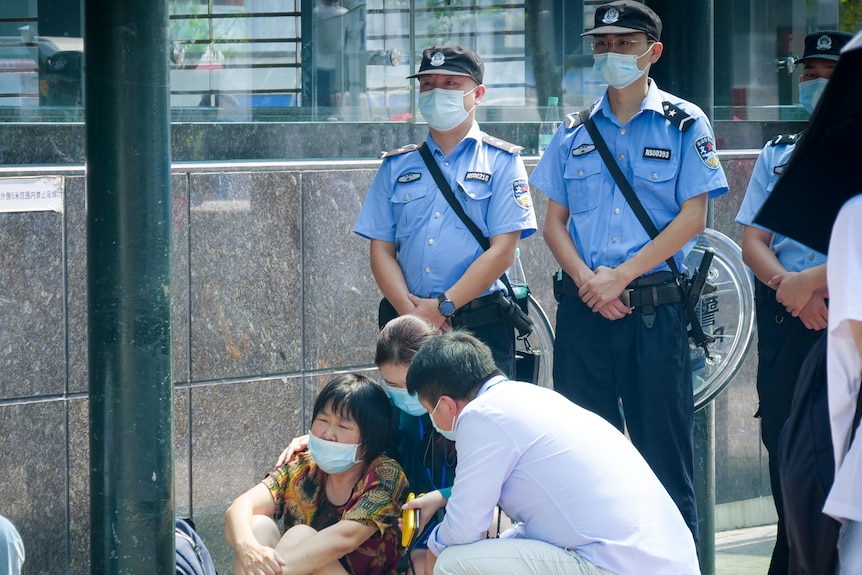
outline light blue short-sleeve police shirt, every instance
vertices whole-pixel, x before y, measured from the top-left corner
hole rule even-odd
[[[442,195],[418,151],[410,151],[386,158],[377,173],[355,224],[354,232],[363,237],[394,243],[396,247],[396,258],[403,272],[410,293],[423,297],[433,297],[450,288],[484,251]],[[525,167],[519,154],[500,149],[483,141],[484,134],[475,122],[469,133],[449,155],[445,155],[429,135],[425,140],[465,212],[487,238],[518,230],[524,239],[534,233],[537,228]],[[503,289],[501,282],[497,281],[485,293]]]
[[[596,125],[656,227],[661,231],[678,215],[682,202],[707,192],[711,199],[727,192],[728,185],[717,155],[713,132],[707,118],[697,106],[659,90],[654,81],[650,80],[648,92],[639,112],[622,127],[611,110],[606,95],[598,100],[591,115]],[[564,123],[556,133],[530,178],[531,183],[555,202],[568,208],[570,213],[569,232],[582,259],[592,269],[602,266],[615,267],[630,259],[649,242],[650,238],[607,169],[587,130],[581,125],[568,129]],[[665,100],[690,116],[690,125],[684,132],[665,117],[663,107]],[[681,271],[685,256],[695,244],[693,239],[674,256]],[[662,263],[651,271],[668,270],[666,263]]]

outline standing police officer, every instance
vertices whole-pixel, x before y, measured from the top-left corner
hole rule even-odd
[[[648,76],[648,69],[662,57],[661,19],[641,2],[622,0],[597,7],[594,28],[585,34],[593,37],[594,67],[608,85],[606,93],[595,102],[589,115],[660,233],[651,240],[600,156],[592,137],[573,114],[559,129],[532,174],[531,183],[550,197],[542,234],[565,274],[557,314],[553,373],[556,390],[627,432],[678,506],[697,542],[697,515],[693,482],[693,394],[686,310],[682,292],[665,261],[672,256],[679,269],[705,223],[708,199],[727,192],[727,183],[716,153],[712,129],[699,107],[663,91]]]
[[[476,109],[486,92],[483,82],[484,66],[478,55],[462,46],[435,46],[424,50],[419,72],[408,77],[419,79],[419,109],[430,128],[425,142],[459,203],[491,244],[485,252],[440,191],[416,146],[410,145],[386,153],[353,229],[356,233],[371,240],[370,255],[372,273],[384,297],[380,310],[380,326],[393,317],[410,313],[422,316],[439,328],[460,327],[468,329],[491,348],[498,367],[510,376],[514,374],[515,339],[513,326],[504,317],[500,300],[506,289],[499,278],[512,263],[519,239],[537,231],[525,167],[519,153],[521,147],[493,138],[482,132],[475,120]]]
[[[826,256],[798,242],[754,224],[755,217],[771,192],[794,150],[800,134],[778,135],[765,144],[757,161],[736,221],[744,226],[742,245],[743,259],[755,275],[755,299],[758,330],[758,362],[757,385],[759,407],[755,416],[761,418],[761,437],[769,455],[769,468],[772,493],[778,516],[778,531],[769,571],[770,575],[787,574],[789,565],[789,554],[779,471],[779,436],[790,413],[793,395],[802,363],[828,323],[826,280]],[[841,49],[851,38],[850,34],[832,31],[810,33],[805,38],[799,89],[800,103],[811,114],[837,63]]]

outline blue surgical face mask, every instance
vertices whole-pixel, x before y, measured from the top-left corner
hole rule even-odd
[[[452,427],[450,430],[443,430],[438,426],[433,417],[433,416],[440,404],[440,398],[434,408],[430,413],[431,419],[432,424],[435,430],[445,438],[449,440],[454,442],[456,439],[456,434],[455,430],[457,419],[457,414],[454,418],[453,416]]]
[[[418,396],[408,393],[407,389],[403,388],[386,385],[386,389],[389,396],[395,406],[402,411],[412,416],[420,416],[428,412],[423,405],[419,402]]]
[[[319,468],[325,472],[331,474],[335,474],[344,472],[360,461],[356,457],[360,444],[348,444],[325,440],[316,436],[309,432],[308,447],[312,458]]]
[[[419,94],[419,110],[430,127],[440,131],[450,131],[459,125],[468,117],[469,113],[464,107],[463,98],[476,90],[478,86],[467,92],[437,88]]]
[[[644,53],[639,55],[620,54],[612,52],[606,52],[598,54],[594,54],[594,64],[593,69],[602,76],[603,80],[609,85],[617,89],[622,89],[630,85],[644,75],[649,66],[639,70],[637,62],[639,58],[645,55],[652,50],[652,45]]]
[[[799,83],[799,95],[800,103],[809,114],[812,114],[828,82],[827,78],[818,78]]]

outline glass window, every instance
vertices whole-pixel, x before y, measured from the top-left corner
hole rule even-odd
[[[576,110],[588,104],[605,89],[592,72],[591,46],[580,34],[591,25],[598,0],[528,0],[509,2],[498,0],[169,0],[170,84],[173,121],[386,122],[421,121],[416,112],[416,83],[404,78],[416,68],[423,47],[451,42],[472,47],[485,59],[488,92],[479,113],[482,122],[538,122],[548,97],[557,96],[563,109]],[[836,29],[853,32],[862,27],[862,0],[731,0],[715,10],[715,116],[717,120],[804,120],[806,115],[798,105],[798,68],[791,64],[802,52],[804,34],[815,30]],[[0,5],[0,121],[81,121],[83,117],[81,3],[76,0],[4,0]]]

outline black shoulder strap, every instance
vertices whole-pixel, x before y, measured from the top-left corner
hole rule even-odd
[[[490,245],[489,239],[483,235],[481,231],[465,212],[462,205],[458,201],[432,154],[426,143],[423,143],[418,149],[423,159],[438,187],[449,204],[477,241],[484,250],[489,249]],[[500,278],[504,284],[510,295],[514,294],[507,275],[504,273]]]
[[[584,110],[579,113],[582,122],[590,135],[606,166],[642,225],[652,240],[659,235],[659,231],[645,209],[617,163],[614,159],[605,141],[599,132],[593,121],[589,116],[589,110]],[[666,262],[676,278],[681,274],[674,259],[670,257]]]
[[[604,162],[640,222],[652,240],[659,235],[659,231],[645,209],[611,153],[606,143],[589,114],[589,110],[584,110],[579,113],[582,122],[590,135]],[[696,344],[704,349],[705,353],[709,356],[706,346],[713,340],[704,333],[699,320],[696,316],[694,304],[689,297],[684,298],[687,313],[691,326],[692,336]],[[682,280],[680,271],[672,255],[666,261],[678,285],[682,288]]]

